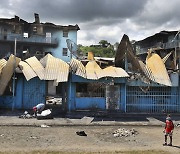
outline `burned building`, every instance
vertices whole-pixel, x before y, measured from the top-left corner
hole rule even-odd
[[[143,40],[135,42],[133,45],[130,42],[128,36],[124,35],[121,41],[116,54],[115,61],[115,65],[118,66],[124,67],[130,76],[126,84],[126,112],[138,112],[155,113],[178,112],[180,111],[180,105],[179,100],[180,100],[179,77],[179,48],[180,44],[179,31],[163,31],[152,36],[148,37]]]
[[[66,41],[67,39],[76,44],[77,42],[77,32],[79,29],[79,25],[66,25],[68,26],[57,25],[49,22],[41,23],[39,15],[35,13],[34,15],[35,19],[34,22],[28,22],[16,16],[10,19],[0,19],[0,69],[1,73],[0,78],[0,84],[1,90],[0,95],[0,107],[11,108],[31,108],[35,105],[39,103],[46,103],[46,96],[51,98],[57,97],[61,100],[65,100],[65,96],[67,80],[63,79],[68,77],[66,76],[62,78],[57,74],[49,73],[52,69],[57,69],[70,72],[66,63],[70,61],[73,56],[71,52],[68,48]],[[14,59],[12,54],[19,58],[15,60],[17,65],[14,65]],[[64,68],[60,67],[56,68],[61,62]],[[43,62],[41,64],[40,60],[41,58]],[[14,69],[17,66],[16,70]]]

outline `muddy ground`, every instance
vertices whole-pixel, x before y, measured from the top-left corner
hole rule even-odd
[[[75,126],[53,127],[46,128],[38,127],[28,127],[6,126],[0,126],[0,152],[19,152],[46,151],[59,151],[72,153],[73,152],[81,153],[96,152],[116,153],[124,151],[135,151],[154,150],[154,153],[161,153],[157,151],[168,153],[180,153],[180,128],[176,127],[174,131],[173,142],[173,147],[168,146],[164,147],[162,145],[164,141],[163,127],[138,126],[103,126]],[[113,132],[119,128],[131,129],[134,128],[138,132],[136,135],[132,135],[127,137],[114,137]],[[75,133],[78,131],[84,130],[87,136],[79,136]]]

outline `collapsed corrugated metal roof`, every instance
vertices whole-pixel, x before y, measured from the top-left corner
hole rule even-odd
[[[22,61],[20,61],[19,66],[20,66],[23,73],[27,81],[28,81],[33,78],[37,76],[35,72],[33,70],[26,62]]]
[[[40,60],[41,63],[42,61],[43,66],[45,66],[44,76],[44,80],[56,80],[58,75],[58,69],[59,65],[58,67],[58,62],[56,58],[55,58],[49,54],[48,53],[45,57]]]
[[[107,67],[103,69],[100,68],[98,64],[94,61],[91,61],[87,63],[86,68],[87,79],[97,80],[104,77],[129,77],[129,76],[125,70],[124,69],[111,66]]]
[[[31,67],[40,79],[41,80],[45,79],[44,78],[44,74],[45,70],[43,66],[38,59],[34,56],[25,60]]]
[[[129,76],[125,70],[121,68],[110,66],[108,67],[103,69],[103,72],[107,72],[104,74],[106,75],[102,77],[107,77],[105,76],[109,77],[107,76],[112,77],[129,77]]]
[[[44,76],[44,80],[56,80],[57,84],[59,82],[66,82],[68,81],[69,69],[69,65],[65,62],[60,59],[56,58],[49,54],[48,53],[45,57],[40,60],[43,65],[44,66],[45,66]]]
[[[86,71],[87,79],[98,80],[99,79],[98,74],[101,70],[101,69],[98,64],[94,61],[89,61],[86,66],[85,65]]]
[[[116,67],[120,67],[124,69],[125,69],[125,59],[127,55],[127,61],[131,62],[132,66],[132,69],[139,72],[143,73],[143,72],[139,63],[138,60],[133,52],[133,48],[129,40],[129,37],[128,36],[124,34],[118,47],[115,57],[115,65]]]
[[[159,55],[154,53],[150,53],[150,55],[148,55],[148,57],[146,61],[146,64],[149,69],[151,71],[153,78],[154,76],[154,81],[160,84],[168,86],[172,86],[169,76],[163,61]]]
[[[7,63],[8,62],[4,59],[1,59],[0,62],[0,75],[1,73],[3,68]]]
[[[80,61],[76,59],[72,58],[69,65],[70,65],[71,71],[77,75],[82,77],[84,78],[88,77],[86,75],[86,70],[84,66],[81,61]]]
[[[0,79],[0,95],[4,95],[3,94],[8,84],[11,79],[12,76],[15,69],[18,65],[21,60],[21,59],[14,56],[15,55],[10,55],[9,59],[8,59],[7,63],[4,67],[1,74]]]
[[[164,57],[162,61],[161,57],[157,54],[148,54],[146,62],[146,64],[143,63],[143,61],[137,59],[133,51],[132,45],[131,44],[127,35],[124,35],[118,47],[118,48],[115,59],[115,66],[121,67],[125,68],[125,57],[127,54],[127,61],[132,64],[128,68],[128,70],[131,70],[131,68],[134,72],[139,73],[145,77],[147,82],[145,83],[149,83],[150,80],[160,84],[168,86],[172,86],[168,73],[164,64],[164,63],[171,54],[170,52],[166,57]],[[150,51],[152,52],[152,48]],[[143,80],[142,80],[143,82],[145,81]]]

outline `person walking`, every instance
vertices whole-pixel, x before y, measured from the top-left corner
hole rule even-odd
[[[174,127],[173,121],[172,120],[170,114],[168,114],[166,118],[166,122],[164,131],[163,131],[165,134],[165,143],[162,145],[166,146],[167,145],[172,146],[172,138]],[[168,135],[170,139],[170,143],[168,145],[167,142],[167,137]]]

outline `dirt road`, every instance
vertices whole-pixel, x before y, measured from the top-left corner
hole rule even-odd
[[[163,131],[163,127],[138,126],[135,127],[131,126],[78,126],[54,127],[45,128],[39,127],[29,127],[5,126],[1,126],[0,129],[0,151],[5,153],[14,151],[20,152],[47,151],[63,151],[71,153],[74,152],[82,153],[97,152],[116,153],[124,151],[136,151],[153,150],[158,153],[163,153],[162,151],[169,153],[180,153],[180,128],[175,128],[174,134],[173,138],[174,138],[172,147],[167,146],[165,147],[162,146],[164,139]],[[137,134],[128,136],[118,137],[114,137],[113,132],[121,128],[128,130],[134,128],[137,132]],[[79,136],[75,133],[78,131],[84,130],[87,136]]]

